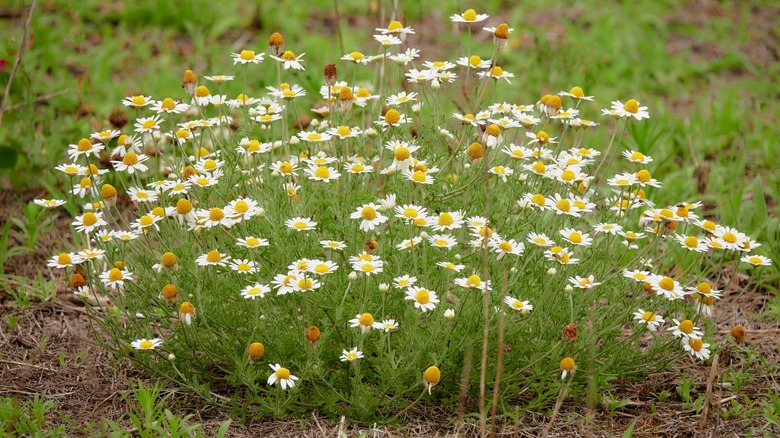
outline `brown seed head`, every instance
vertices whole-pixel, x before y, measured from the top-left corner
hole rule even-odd
[[[321,333],[317,326],[312,326],[307,329],[306,333],[306,337],[309,342],[312,346],[314,346],[319,342],[321,335]]]
[[[128,115],[122,110],[117,108],[112,111],[109,116],[109,121],[112,126],[116,129],[120,129],[126,125],[128,121]]]
[[[323,72],[324,81],[329,87],[334,85],[337,80],[337,69],[335,63],[330,62],[325,65]]]
[[[730,331],[730,333],[737,343],[740,343],[744,341],[746,334],[746,329],[744,326],[738,325],[733,327]]]
[[[575,340],[578,334],[578,328],[575,323],[571,322],[565,326],[562,331],[562,337],[563,341],[567,342],[571,342]]]

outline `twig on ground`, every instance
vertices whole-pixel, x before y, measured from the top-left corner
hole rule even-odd
[[[24,51],[27,45],[28,34],[35,8],[37,4],[37,0],[33,0],[31,4],[27,19],[23,29],[23,35],[19,45],[19,48],[17,52],[17,56],[7,82],[4,92],[2,100],[0,103],[0,126],[2,126],[3,115],[6,109],[7,101],[16,72],[21,62]]]
[[[706,426],[712,401],[713,387],[718,368],[719,355],[715,354],[713,358],[707,383],[706,394],[702,413],[699,425],[700,429],[704,429]],[[720,404],[716,404],[716,408],[719,410]]]

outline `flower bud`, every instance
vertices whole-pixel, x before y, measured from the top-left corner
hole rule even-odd
[[[556,275],[557,271],[555,268],[550,268],[547,270],[547,274],[550,276],[552,276]]]

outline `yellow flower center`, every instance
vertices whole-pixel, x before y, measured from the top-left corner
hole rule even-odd
[[[224,217],[224,213],[222,209],[217,207],[210,209],[209,215],[209,219],[212,221],[221,221]]]
[[[633,99],[629,99],[624,105],[624,110],[630,113],[635,114],[637,113],[639,108],[639,104],[637,100]]]
[[[372,314],[368,313],[363,313],[359,318],[359,323],[364,326],[372,326],[374,323],[374,318]]]
[[[564,212],[569,212],[571,208],[571,204],[569,200],[567,199],[560,199],[556,204],[556,208]]]
[[[173,99],[169,98],[165,98],[162,102],[161,104],[161,108],[168,111],[175,109],[175,103]]]
[[[154,345],[152,341],[148,340],[142,340],[144,341],[140,342],[139,347],[141,349],[151,349],[153,346]]]
[[[479,66],[482,62],[481,58],[480,57],[476,55],[472,55],[469,59],[469,64],[473,67],[475,68]]]
[[[370,92],[367,88],[363,87],[361,87],[357,90],[356,95],[359,98],[367,98],[371,96]]]
[[[403,24],[398,21],[393,21],[388,25],[387,30],[392,32],[403,28]]]
[[[177,262],[177,258],[174,253],[170,252],[167,252],[162,255],[161,259],[162,265],[168,268],[171,268],[175,266]]]
[[[78,151],[83,152],[85,152],[91,150],[93,145],[92,144],[90,140],[85,138],[82,138],[78,143],[77,147]]]
[[[524,306],[523,302],[519,300],[517,300],[512,303],[512,307],[515,309],[522,309]]]
[[[685,245],[691,248],[695,248],[698,247],[698,240],[696,237],[692,236],[688,236],[684,241]]]
[[[297,229],[304,229],[308,227],[308,225],[306,222],[302,221],[297,221],[292,225]]]
[[[317,141],[321,139],[322,137],[322,135],[318,133],[309,133],[307,137],[308,140],[311,141]]]
[[[752,264],[759,264],[763,263],[763,259],[759,257],[754,256],[750,256],[752,257],[749,257],[749,262]]]
[[[325,273],[329,271],[329,268],[327,264],[322,263],[315,265],[315,272],[321,274]]]
[[[195,309],[192,303],[188,302],[183,302],[180,306],[179,312],[182,314],[190,314],[194,313]]]
[[[354,61],[361,61],[364,57],[364,55],[360,52],[354,51],[349,54],[350,58]]]
[[[503,74],[503,69],[499,66],[494,66],[491,70],[491,75],[495,77],[501,77]]]
[[[389,109],[385,115],[385,122],[391,125],[397,124],[400,120],[400,114],[397,110],[393,109]]]
[[[438,225],[443,226],[449,226],[453,224],[454,223],[454,219],[451,214],[447,212],[442,212],[438,219]]]
[[[249,141],[249,146],[248,144],[247,152],[251,153],[252,152],[256,152],[260,150],[260,142],[254,139]]]
[[[315,169],[314,173],[316,177],[324,179],[328,179],[330,176],[330,172],[328,168],[323,166],[320,166]]]
[[[364,207],[361,213],[361,217],[365,220],[367,221],[371,221],[377,218],[377,214],[376,210],[372,207],[368,206],[370,207]]]
[[[582,241],[582,235],[578,232],[574,232],[569,235],[568,240],[574,243],[581,243]]]
[[[285,161],[286,162],[281,163],[279,167],[279,171],[282,173],[287,174],[292,173],[292,166],[289,162]]]
[[[473,9],[468,9],[462,14],[462,18],[467,21],[474,21],[477,19],[477,15],[475,10]]]
[[[124,157],[122,161],[124,165],[129,166],[133,166],[137,164],[138,163],[138,159],[137,155],[133,152],[127,152]]]
[[[634,279],[642,281],[647,279],[647,276],[643,273],[639,272],[635,272],[637,273],[633,273],[632,276]]]
[[[551,253],[555,254],[559,254],[564,249],[560,246],[556,246],[558,245],[554,246],[550,249]]]
[[[545,206],[546,205],[546,201],[544,195],[538,193],[534,195],[533,195],[531,199],[531,202],[541,207]]]
[[[497,125],[493,124],[490,124],[486,130],[486,134],[490,136],[497,137],[500,135],[500,129]]]
[[[362,265],[361,268],[364,272],[373,272],[375,269],[374,265],[370,263],[366,263]]]
[[[630,157],[631,160],[634,161],[644,161],[645,157],[645,155],[639,152],[633,152]]]
[[[234,211],[242,214],[247,212],[249,208],[249,207],[248,203],[242,200],[236,202],[234,207]]]
[[[560,363],[560,368],[565,371],[569,372],[574,370],[575,368],[575,363],[573,359],[569,357],[565,357],[567,358],[562,359]]]
[[[63,265],[67,265],[71,263],[72,261],[71,257],[66,253],[60,253],[57,259],[58,264]]]
[[[493,35],[497,38],[505,40],[508,39],[509,35],[509,28],[507,24],[506,23],[502,23],[497,26]]]
[[[561,175],[561,179],[565,181],[570,181],[574,180],[576,176],[575,172],[569,169],[567,169],[563,171]]]
[[[574,86],[576,87],[571,88],[569,92],[569,93],[573,95],[577,98],[581,98],[584,97],[584,93],[582,88],[578,86]]]
[[[642,316],[643,321],[654,322],[656,321],[656,316],[653,312],[647,311],[645,311]]]
[[[311,279],[305,278],[303,278],[298,281],[298,286],[300,289],[307,290],[313,288],[313,283]]]
[[[466,285],[469,287],[473,288],[477,288],[479,287],[481,283],[481,279],[478,275],[474,274],[467,278]]]
[[[284,59],[286,61],[292,61],[296,60],[296,55],[291,51],[285,51],[280,58]]]
[[[415,218],[419,214],[417,209],[408,207],[404,209],[403,214],[406,217],[412,219],[410,218]]]
[[[154,126],[156,125],[156,121],[154,119],[150,119],[143,122],[142,127],[145,129],[150,129]]]
[[[737,241],[737,237],[734,233],[728,232],[727,232],[723,234],[723,240],[725,240],[727,242],[732,244],[736,242]]]
[[[289,379],[291,375],[290,371],[286,368],[280,367],[275,373],[275,377],[276,375],[277,379],[285,380]]]
[[[144,96],[143,95],[139,95],[137,96],[133,96],[131,99],[131,100],[134,105],[144,105],[146,102],[146,100]]]
[[[541,174],[545,173],[546,169],[546,167],[542,161],[536,161],[532,167],[532,170],[537,173]]]
[[[698,338],[690,338],[688,342],[690,347],[695,351],[698,352],[703,348],[703,343],[702,339]]]
[[[189,200],[185,199],[179,199],[177,202],[176,209],[177,213],[181,215],[184,215],[192,211],[192,205]]]
[[[415,300],[421,304],[427,304],[430,300],[430,295],[428,291],[424,289],[420,289],[414,296]]]
[[[243,60],[247,61],[254,60],[255,56],[255,52],[251,50],[242,50],[240,53],[240,58]]]
[[[212,250],[207,254],[206,261],[210,263],[217,263],[221,261],[222,257],[220,253],[216,250]]]
[[[703,222],[702,227],[704,229],[711,232],[716,231],[714,230],[718,227],[717,226],[713,221],[707,220]]]
[[[203,168],[207,171],[211,171],[215,170],[218,166],[217,162],[215,160],[209,159],[203,163]]]
[[[547,106],[556,109],[560,109],[562,106],[562,101],[560,97],[556,95],[550,95],[545,104]]]
[[[153,224],[153,219],[148,215],[143,215],[139,220],[139,224],[143,227],[147,227]]]
[[[703,294],[710,294],[712,290],[712,288],[710,284],[706,282],[702,282],[697,285],[697,291]]]
[[[663,277],[659,282],[659,286],[663,289],[667,291],[671,291],[673,290],[675,285],[675,281],[672,278],[668,277]]]
[[[198,86],[196,90],[196,96],[199,97],[205,97],[210,95],[210,93],[207,87],[205,86]]]
[[[87,213],[83,215],[82,221],[83,225],[87,226],[91,226],[95,224],[98,220],[96,215],[90,212]]]
[[[116,268],[112,268],[109,272],[108,278],[111,282],[115,282],[120,280],[124,277],[120,269]]]
[[[678,327],[680,331],[687,334],[691,334],[693,331],[693,326],[694,328],[692,321],[686,319],[681,322]]]
[[[424,172],[420,171],[415,171],[412,176],[412,179],[414,182],[421,183],[425,182],[427,180],[426,175]]]
[[[640,182],[645,183],[649,182],[651,180],[651,176],[650,172],[644,169],[642,169],[636,173],[636,177]]]
[[[341,136],[349,136],[351,133],[351,129],[347,126],[340,126],[337,130],[337,134]]]
[[[437,239],[436,238],[435,243],[437,246],[447,246],[449,243],[450,242],[444,239]]]

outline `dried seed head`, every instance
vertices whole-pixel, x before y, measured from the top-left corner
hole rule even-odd
[[[128,121],[128,117],[126,113],[122,110],[117,108],[112,111],[109,116],[109,121],[112,126],[116,129],[120,129],[126,125]]]
[[[473,142],[469,147],[467,151],[469,157],[473,160],[479,159],[484,156],[484,147],[479,142]]]
[[[252,342],[247,348],[247,354],[251,360],[256,360],[260,358],[264,355],[264,344],[257,342]]]
[[[166,284],[163,288],[161,292],[161,296],[165,299],[167,303],[172,305],[176,303],[178,297],[179,291],[175,285],[171,284]]]
[[[312,326],[307,329],[306,333],[306,337],[309,342],[312,346],[313,348],[319,342],[321,335],[319,328],[315,326]]]
[[[577,336],[578,332],[578,328],[575,323],[571,322],[565,326],[562,331],[562,337],[563,341],[567,342],[571,342],[575,340]]]
[[[182,86],[187,94],[194,97],[198,84],[198,79],[196,74],[191,70],[186,70],[183,75]]]
[[[101,188],[101,197],[107,206],[112,206],[116,201],[117,195],[117,191],[115,187],[109,184],[104,184]]]
[[[378,249],[379,246],[377,241],[373,239],[367,239],[364,245],[364,248],[367,253],[371,254],[375,253]]]
[[[86,281],[84,277],[79,273],[75,273],[71,276],[70,281],[71,286],[75,289],[86,285]]]
[[[337,79],[337,69],[335,63],[330,62],[325,65],[323,71],[323,75],[325,84],[330,87],[336,83]]]
[[[746,329],[744,326],[738,325],[733,327],[730,331],[730,333],[734,339],[737,343],[740,343],[744,341],[746,334]]]
[[[284,49],[285,43],[282,34],[278,32],[273,32],[269,38],[269,46],[271,53],[275,56],[280,57],[284,53]]]

